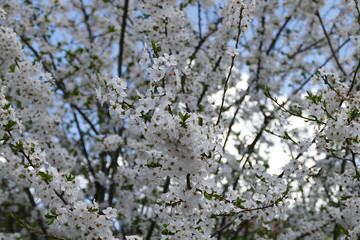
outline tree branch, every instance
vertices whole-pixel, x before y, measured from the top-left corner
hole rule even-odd
[[[75,112],[73,112],[74,120],[75,120],[79,135],[80,135],[80,142],[82,146],[83,152],[87,161],[88,166],[90,171],[94,178],[96,177],[96,174],[94,168],[92,166],[87,152],[83,133],[80,127],[80,125],[77,116]]]
[[[275,45],[281,33],[290,20],[291,18],[291,16],[287,16],[289,17],[286,17],[286,19],[284,23],[280,28],[275,37],[271,43],[267,51],[266,50],[266,55],[269,55],[271,51]]]
[[[124,48],[125,34],[126,26],[126,22],[128,11],[129,0],[125,0],[124,7],[124,12],[122,18],[122,23],[120,35],[119,44],[118,64],[118,76],[121,77],[122,77],[122,70],[123,60]]]
[[[225,81],[224,86],[223,94],[221,104],[219,113],[218,118],[216,124],[217,125],[220,123],[221,117],[223,110],[225,99],[226,93],[228,86],[228,82],[230,78],[234,64],[235,64],[235,59],[236,55],[235,55],[233,56],[232,57],[231,65],[229,71],[229,72]],[[241,34],[241,30],[242,14],[244,9],[242,8],[241,7],[240,12],[238,28],[238,32],[236,40],[235,48],[238,48],[239,40]]]
[[[320,22],[322,28],[326,38],[331,51],[334,58],[338,66],[338,67],[342,73],[346,76],[347,76],[346,72],[343,69],[336,55],[336,52],[335,52],[331,43],[331,41],[327,32],[326,31],[326,30],[321,17],[318,10],[315,13],[315,14],[318,18]]]

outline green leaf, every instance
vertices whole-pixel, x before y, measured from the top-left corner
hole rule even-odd
[[[91,212],[96,212],[100,209],[97,208],[87,207],[87,209]]]
[[[198,118],[198,122],[199,126],[203,126],[203,118],[199,117]]]
[[[245,207],[241,204],[247,201],[245,200],[243,200],[238,197],[237,196],[236,205],[236,206],[242,209],[245,209]]]
[[[47,224],[49,225],[53,224],[54,220],[55,222],[55,217],[52,218],[47,220]]]
[[[13,126],[17,124],[15,123],[17,122],[10,120],[8,122],[4,127],[5,127],[5,131],[9,131],[13,130]]]
[[[15,69],[16,65],[11,65],[10,68],[10,72],[13,72],[11,73],[15,72]]]
[[[53,224],[54,221],[57,217],[56,211],[57,210],[53,209],[49,212],[51,212],[51,214],[47,214],[46,213],[45,218],[49,219],[47,221],[48,226],[49,225]]]
[[[188,119],[189,119],[191,115],[187,113],[186,112],[184,116],[181,112],[179,112],[180,120],[181,118],[182,122],[184,122]]]
[[[344,233],[347,236],[349,236],[349,233],[347,229],[341,225],[336,224],[333,232],[334,237],[339,237],[343,235]]]
[[[308,96],[306,96],[306,98],[312,101],[312,102],[317,104],[317,103],[321,102],[322,96],[323,95],[317,95],[313,94],[309,91],[307,91]]]
[[[152,162],[145,165],[149,168],[163,167],[162,166],[160,163],[156,162]]]
[[[20,151],[21,150],[23,146],[23,142],[21,141],[20,141],[14,146],[12,146],[12,150],[16,152]]]
[[[173,235],[176,234],[172,232],[167,229],[165,229],[162,231],[162,235]]]
[[[151,40],[152,48],[155,49],[156,47],[156,42],[153,40]]]
[[[10,108],[11,104],[12,103],[8,103],[4,105],[3,108],[4,110],[8,110]]]
[[[209,159],[212,157],[212,152],[211,154],[210,150],[208,154],[204,153],[203,153],[200,155]]]
[[[110,25],[109,27],[108,25],[108,32],[110,33],[115,32],[115,27]]]
[[[264,93],[266,97],[271,98],[270,91],[271,90],[269,86],[267,84],[265,87]]]
[[[173,115],[172,108],[171,110],[171,105],[169,104],[167,108],[167,111],[172,115]]]
[[[322,168],[320,168],[318,172],[315,174],[314,175],[315,178],[319,177],[322,171]]]
[[[73,181],[75,179],[75,175],[74,177],[71,173],[69,175],[65,175],[65,179],[68,181]]]
[[[153,51],[154,51],[153,56],[154,58],[158,58],[159,56],[159,52],[161,51],[161,47],[159,43],[157,43],[153,40],[151,40],[151,43]]]
[[[204,196],[207,200],[211,200],[212,199],[211,195],[205,192],[204,191]]]
[[[41,172],[38,173],[42,179],[43,180],[46,182],[51,182],[53,176],[47,173],[39,171]]]
[[[188,118],[190,118],[191,115],[187,113],[185,113],[185,115],[180,112],[179,111],[179,116],[181,120],[180,125],[181,123],[182,127],[187,128],[187,124],[185,123]]]
[[[351,120],[355,120],[360,114],[357,109],[351,109],[349,113],[350,117],[349,115],[348,121],[350,122]]]
[[[2,138],[0,140],[4,141],[3,142],[2,146],[3,145],[5,145],[10,138],[9,136],[10,135],[4,134]]]
[[[348,195],[346,195],[345,194],[341,196],[341,201],[344,201],[352,197]]]

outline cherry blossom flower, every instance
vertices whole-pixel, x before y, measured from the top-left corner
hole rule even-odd
[[[230,47],[229,46],[226,52],[228,54],[233,57],[234,56],[239,55],[239,49],[234,48]]]

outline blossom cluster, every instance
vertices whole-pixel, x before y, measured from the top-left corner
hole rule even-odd
[[[357,1],[263,1],[241,0],[218,1],[212,0],[183,1],[171,0],[75,1],[40,0],[36,1],[4,0],[0,3],[0,210],[0,239],[159,239],[358,239],[360,235],[359,157],[360,149],[359,41],[360,7]]]

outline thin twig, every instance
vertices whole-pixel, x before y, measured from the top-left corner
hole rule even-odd
[[[360,26],[360,10],[358,4],[358,0],[354,0],[355,7],[357,11],[358,15],[357,20]]]
[[[356,82],[356,77],[358,72],[360,68],[360,60],[359,58],[358,64],[355,70],[354,75],[352,80],[351,85],[347,93],[347,95],[348,97],[353,88]]]
[[[232,59],[230,67],[229,72],[226,79],[224,84],[224,88],[223,93],[222,100],[218,117],[216,124],[217,126],[220,122],[220,121],[223,110],[225,99],[226,94],[228,86],[228,82],[230,78],[232,71],[233,68],[235,63],[235,59],[236,55],[232,56]],[[242,8],[241,7],[240,12],[238,28],[238,32],[236,40],[235,48],[237,49],[238,48],[239,40],[241,34],[241,30],[242,14],[244,9]]]
[[[147,235],[145,239],[148,240],[150,240],[154,229],[156,225],[156,221],[154,220],[152,220],[150,224],[149,229]],[[163,188],[163,193],[164,193],[168,192],[170,184],[170,177],[167,177]]]
[[[88,30],[89,37],[89,41],[91,44],[94,40],[94,37],[92,32],[91,27],[89,23],[90,15],[86,13],[86,11],[83,0],[81,0],[81,8],[80,6],[81,11],[84,15],[84,20],[86,28],[87,32]]]
[[[202,33],[201,18],[201,4],[199,0],[198,3],[198,21],[199,35],[200,41],[202,38]]]
[[[81,0],[81,6],[80,8],[84,16],[84,21],[88,32],[89,38],[89,42],[92,43],[93,43],[94,38],[93,35],[91,27],[89,23],[89,21],[90,15],[86,13],[86,10],[84,5],[83,0]]]
[[[215,25],[217,26],[212,30],[210,31],[202,38],[201,38],[194,50],[194,51],[190,56],[190,61],[188,65],[188,67],[190,67],[192,63],[193,59],[195,59],[196,55],[208,38],[218,30],[217,25],[222,22],[222,18],[220,18],[216,21]]]
[[[88,166],[90,171],[94,178],[96,177],[96,174],[94,168],[92,166],[87,152],[83,133],[80,127],[79,121],[78,120],[77,115],[74,111],[73,113],[75,122],[80,136],[80,142],[82,146],[83,152],[87,161]]]
[[[90,126],[91,128],[95,133],[95,134],[99,135],[99,133],[96,129],[92,122],[90,120],[81,109],[77,106],[73,104],[71,104],[71,107],[75,108],[80,114],[84,119]]]
[[[296,89],[290,94],[293,95],[294,95],[298,93],[312,78],[318,71],[318,69],[326,65],[334,56],[335,55],[332,55],[328,57],[324,63],[317,67],[317,68],[303,83]],[[335,53],[337,52],[347,44],[350,40],[351,39],[348,39],[342,43],[335,52]],[[287,99],[286,103],[288,101]]]
[[[351,161],[353,165],[355,170],[356,176],[358,176],[358,168],[356,164],[355,155],[356,155],[351,148],[350,150],[352,157]]]
[[[266,55],[269,55],[271,51],[275,45],[281,33],[290,20],[291,18],[291,16],[288,16],[285,21],[283,25],[280,28],[275,37],[271,43],[270,46],[266,52]]]
[[[239,214],[239,216],[235,217],[233,220],[226,224],[218,230],[212,233],[210,237],[213,237],[222,232],[226,229],[233,224],[234,221],[238,218],[242,218],[243,216],[243,214]]]
[[[119,45],[118,66],[118,76],[121,77],[122,77],[122,66],[123,62],[124,46],[125,35],[126,25],[127,16],[128,10],[129,0],[125,0],[123,14],[122,19],[122,23],[120,36]]]
[[[58,237],[54,235],[49,235],[40,230],[36,229],[28,224],[21,221],[19,218],[15,217],[14,213],[11,212],[10,215],[18,224],[25,228],[42,236],[46,238],[60,240],[67,240],[64,238]]]
[[[324,25],[321,17],[318,10],[315,13],[315,14],[318,18],[320,22],[322,28],[326,38],[331,51],[334,58],[338,66],[338,67],[342,73],[346,76],[347,76],[346,72],[343,69],[336,55],[336,52],[335,52],[331,43],[331,41],[327,32]]]
[[[37,205],[33,196],[32,193],[31,193],[29,188],[24,188],[25,192],[28,197],[33,208],[35,209]],[[42,220],[43,219],[37,218],[37,222],[40,227],[43,233],[47,234],[47,232]],[[46,236],[45,239],[47,240],[50,238]]]

